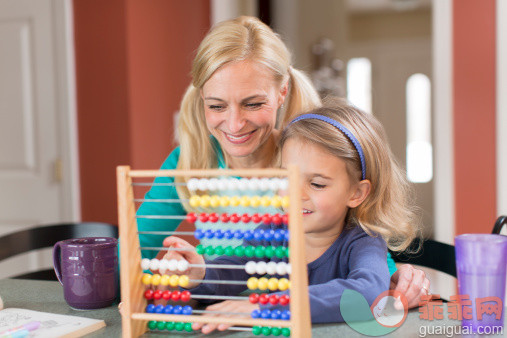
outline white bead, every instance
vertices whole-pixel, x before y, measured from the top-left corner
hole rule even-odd
[[[291,265],[289,262],[287,265],[287,274],[289,274],[290,276],[291,272]]]
[[[208,182],[208,189],[211,191],[216,191],[218,189],[218,185],[219,181],[217,178],[210,178]]]
[[[198,189],[202,191],[204,191],[208,190],[208,179],[204,178],[200,178],[198,182]]]
[[[262,261],[260,261],[259,263],[258,261],[256,268],[256,272],[261,275],[264,275],[266,272],[266,266],[267,266],[266,262]]]
[[[288,184],[288,179],[286,178],[282,179],[280,179],[279,184],[279,188],[282,190],[287,190],[288,188],[289,182]]]
[[[150,266],[150,259],[146,258],[143,258],[141,262],[141,266],[142,270],[148,270]]]
[[[229,178],[227,181],[227,190],[237,190],[237,183],[239,180],[235,178]]]
[[[222,178],[218,180],[218,187],[217,185],[218,190],[223,191],[227,189],[227,180],[226,178]]]
[[[279,185],[278,183],[278,179],[274,178],[270,180],[269,185],[269,189],[273,191],[279,190],[278,189]]]
[[[193,191],[197,190],[198,186],[198,179],[194,178],[190,178],[187,183],[187,187],[189,191]]]
[[[272,261],[270,261],[266,266],[266,273],[270,275],[275,275],[276,273],[277,263]]]
[[[248,182],[248,189],[251,190],[258,190],[260,186],[260,180],[257,178],[251,178]]]
[[[162,259],[161,261],[160,259],[159,269],[159,273],[162,274],[163,274],[168,270],[169,266],[169,261],[166,259]]]
[[[177,269],[182,272],[187,270],[189,266],[189,265],[188,261],[184,260],[179,260],[181,261],[178,261],[177,265]]]
[[[248,261],[245,265],[245,271],[246,273],[252,275],[250,274],[255,274],[257,270],[256,271],[257,262],[253,261]]]
[[[248,189],[248,185],[249,181],[247,178],[243,178],[239,180],[237,184],[237,189],[244,191]]]
[[[155,258],[151,260],[150,265],[150,270],[158,270],[159,268],[159,263],[160,263],[158,259]]]
[[[176,259],[172,259],[168,261],[168,269],[171,271],[176,271],[177,269],[178,261]]]
[[[276,270],[276,274],[281,275],[285,275],[287,272],[287,264],[284,262],[279,262],[277,265]]]
[[[267,191],[269,189],[270,185],[270,179],[266,177],[261,179],[260,178],[260,182],[259,186],[260,190],[265,191]]]

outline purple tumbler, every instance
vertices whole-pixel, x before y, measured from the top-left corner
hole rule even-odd
[[[56,243],[53,249],[53,263],[55,272],[58,279],[63,286],[64,290],[64,297],[66,301],[72,308],[79,309],[95,309],[110,306],[114,301],[116,297],[118,280],[118,266],[117,239],[109,237],[88,237],[61,241]]]
[[[463,234],[455,237],[456,264],[457,270],[459,295],[468,295],[471,303],[468,307],[471,319],[463,318],[462,323],[463,327],[467,326],[469,330],[479,334],[499,332],[501,326],[503,328],[506,285],[507,251],[507,236],[488,234]],[[464,305],[463,313],[466,313]]]

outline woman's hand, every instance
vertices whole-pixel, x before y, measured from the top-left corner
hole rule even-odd
[[[171,236],[164,239],[163,244],[164,247],[174,248],[181,249],[188,249],[183,251],[172,250],[168,250],[163,259],[171,260],[172,259],[180,260],[184,260],[191,264],[195,264],[202,265],[202,267],[190,267],[184,271],[176,271],[173,273],[183,275],[188,275],[189,279],[203,279],[205,276],[205,269],[204,265],[205,263],[204,259],[202,255],[197,254],[195,247],[186,241],[178,237]],[[189,283],[188,288],[192,288],[196,287],[200,283]]]
[[[399,266],[398,270],[391,276],[390,289],[398,291],[404,294],[407,299],[409,308],[417,307],[421,301],[421,297],[429,294],[430,281],[427,279],[424,271],[415,268],[409,264],[404,264]],[[397,308],[399,307],[395,304]]]
[[[234,317],[239,317],[250,318],[252,311],[256,309],[260,309],[257,304],[252,304],[248,301],[240,301],[229,300],[222,302],[211,305],[206,308],[207,311],[220,311],[227,312],[246,313],[243,315],[223,315],[217,314],[211,316]],[[217,329],[220,331],[226,330],[232,325],[228,324],[219,324],[211,323],[207,324],[201,323],[192,323],[192,330],[198,330],[202,328],[202,333],[207,334]]]

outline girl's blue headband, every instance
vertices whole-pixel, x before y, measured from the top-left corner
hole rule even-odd
[[[357,151],[360,158],[362,175],[362,180],[366,179],[366,167],[364,155],[362,148],[359,142],[356,138],[347,128],[337,121],[328,117],[322,115],[316,114],[304,114],[299,116],[292,120],[289,124],[290,125],[301,120],[308,119],[317,119],[328,123],[340,130],[352,143]]]

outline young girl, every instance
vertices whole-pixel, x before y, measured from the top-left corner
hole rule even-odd
[[[334,322],[344,321],[340,312],[340,298],[346,288],[360,292],[371,305],[379,294],[389,289],[389,275],[386,259],[387,248],[397,251],[404,250],[416,236],[417,230],[413,208],[408,194],[410,190],[404,173],[397,164],[390,149],[382,126],[375,118],[342,101],[334,101],[294,119],[283,132],[280,139],[282,168],[294,164],[300,167],[302,192],[303,224],[305,233],[311,315],[313,323]],[[193,268],[184,273],[191,279],[218,280],[247,280],[250,276],[243,270]],[[206,307],[211,311],[240,312],[250,313],[256,309],[283,309],[279,306],[251,304],[247,301],[226,301]],[[199,294],[236,295],[245,290],[245,286],[237,286],[203,283],[190,285],[191,293]],[[190,263],[204,264],[203,257],[192,251],[175,252],[171,250],[167,258],[184,258]],[[215,264],[245,264],[247,259],[223,256],[209,263]],[[226,330],[228,325],[202,324],[194,323],[192,328],[208,333],[215,329]],[[167,237],[163,246],[187,247],[192,246],[180,238]],[[244,245],[271,245],[257,242]],[[278,295],[290,293],[282,290]]]

